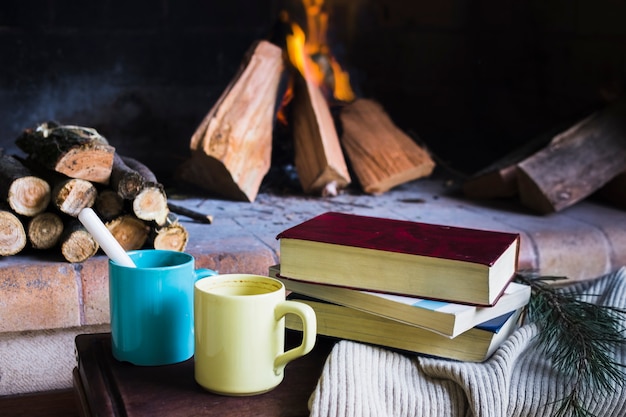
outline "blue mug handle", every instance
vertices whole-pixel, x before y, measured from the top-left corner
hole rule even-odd
[[[217,275],[219,273],[217,271],[205,268],[201,268],[194,270],[195,279],[194,282],[202,278],[213,276]]]

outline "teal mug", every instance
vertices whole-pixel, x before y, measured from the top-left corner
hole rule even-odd
[[[153,249],[127,252],[137,267],[128,267],[109,260],[109,289],[111,324],[112,353],[117,360],[143,366],[167,365],[184,361],[192,357],[194,352],[193,292],[195,283],[198,279],[214,275],[217,272],[209,269],[195,269],[195,261],[192,255],[182,252]]]

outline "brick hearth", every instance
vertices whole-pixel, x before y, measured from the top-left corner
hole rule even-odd
[[[346,194],[327,199],[313,197],[261,194],[253,204],[202,198],[179,200],[178,204],[214,215],[214,222],[210,225],[198,224],[181,217],[190,234],[187,250],[196,257],[198,267],[212,268],[224,273],[240,272],[266,274],[269,266],[279,262],[278,245],[275,237],[280,231],[325,211],[338,211],[435,223],[518,232],[522,235],[519,268],[539,268],[544,273],[570,276],[573,280],[598,276],[626,264],[626,212],[593,202],[586,201],[560,213],[542,217],[528,212],[513,201],[494,203],[471,201],[458,197],[446,190],[440,180],[419,180],[380,196]],[[108,301],[107,258],[102,253],[81,264],[71,264],[57,259],[53,254],[46,252],[39,254],[32,252],[0,259],[0,288],[2,292],[0,332],[62,328],[109,323]]]
[[[546,274],[565,275],[577,280],[596,277],[626,265],[626,212],[592,201],[585,201],[557,214],[541,216],[529,212],[514,201],[486,202],[470,201],[447,189],[443,180],[429,179],[407,184],[380,196],[346,194],[331,198],[297,196],[283,196],[261,193],[253,204],[205,198],[188,198],[175,203],[215,216],[213,225],[200,224],[181,217],[190,234],[187,251],[196,257],[198,267],[212,268],[224,273],[240,272],[266,274],[269,266],[279,262],[277,234],[281,231],[327,210],[451,225],[519,232],[522,236],[519,268],[536,268]],[[102,253],[81,264],[70,264],[47,252],[29,253],[0,259],[0,337],[8,338],[55,329],[67,329],[74,333],[89,332],[109,323],[107,258]],[[55,357],[55,361],[73,361],[73,346],[67,346],[67,358]],[[66,382],[62,381],[48,389],[64,388]],[[72,380],[68,373],[67,384]]]

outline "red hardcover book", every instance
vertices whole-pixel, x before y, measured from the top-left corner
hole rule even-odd
[[[519,253],[519,234],[488,230],[483,230],[332,212],[328,212],[313,218],[280,233],[277,237],[280,242],[281,276],[292,279],[359,289],[407,295],[479,305],[493,305],[516,272]]]

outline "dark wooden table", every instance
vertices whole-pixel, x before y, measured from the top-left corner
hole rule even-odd
[[[74,372],[74,388],[80,400],[82,416],[126,416],[130,417],[147,416],[280,416],[291,417],[308,416],[307,400],[314,389],[325,360],[335,341],[319,336],[314,350],[307,355],[288,364],[285,371],[285,378],[279,386],[270,392],[256,396],[236,397],[223,396],[210,393],[200,387],[194,380],[193,358],[181,363],[167,366],[141,367],[118,361],[112,357],[110,333],[77,335],[75,342],[78,364]],[[287,347],[299,344],[300,334],[287,330]]]

